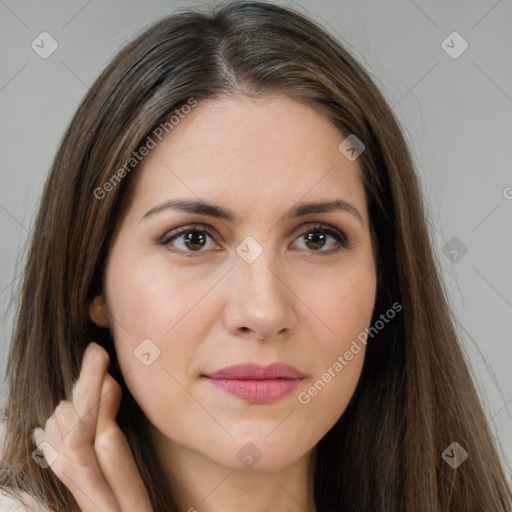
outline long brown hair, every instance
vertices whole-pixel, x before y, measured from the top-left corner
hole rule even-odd
[[[69,397],[86,346],[94,339],[107,349],[112,360],[111,372],[124,388],[118,421],[129,441],[156,512],[173,510],[168,485],[146,434],[147,421],[122,380],[109,331],[96,328],[89,318],[89,302],[102,288],[103,273],[111,239],[134,169],[99,199],[97,193],[130,158],[153,130],[193,97],[197,101],[231,95],[259,96],[279,92],[322,111],[344,136],[355,134],[367,147],[360,157],[374,240],[378,250],[378,288],[374,319],[398,301],[403,312],[369,341],[360,380],[347,410],[316,447],[315,500],[319,510],[374,511],[511,511],[512,493],[459,343],[431,247],[422,199],[409,151],[393,113],[367,73],[333,37],[297,11],[267,3],[237,1],[218,6],[212,13],[184,10],[159,21],[122,49],[90,88],[65,133],[46,182],[27,258],[8,363],[8,406],[4,414],[7,432],[0,479],[1,488],[26,491],[59,512],[78,510],[72,495],[50,470],[44,470],[31,459],[33,428],[44,425],[61,399]],[[468,452],[468,459],[455,470],[440,455],[454,440]]]

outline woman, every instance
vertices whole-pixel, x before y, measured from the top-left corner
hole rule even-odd
[[[56,511],[282,510],[357,511],[512,510],[512,493],[461,351],[430,246],[419,189],[408,150],[392,112],[369,77],[339,43],[299,13],[272,4],[235,2],[218,9],[210,16],[194,12],[176,14],[158,22],[120,52],[89,91],[65,134],[46,184],[28,258],[8,367],[9,391],[1,488],[21,495],[29,507],[38,503]]]

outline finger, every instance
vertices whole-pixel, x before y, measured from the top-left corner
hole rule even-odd
[[[81,428],[81,422],[72,404],[68,400],[64,400],[59,403],[52,416],[46,421],[44,430],[36,429],[33,434],[34,441],[39,444],[38,448],[43,451],[44,456],[53,473],[65,484],[72,494],[83,512],[95,512],[99,509],[106,512],[120,512],[117,501],[104,476],[97,460],[93,445],[93,439],[87,431],[83,436]]]
[[[69,489],[83,512],[102,510],[108,512],[120,512],[117,501],[100,468],[94,449],[94,442],[103,378],[109,366],[108,353],[97,344],[91,343],[85,351],[79,378],[76,384],[71,402],[63,399],[45,425],[44,434],[46,442],[42,448],[45,459],[49,459],[50,468],[55,474]],[[38,430],[33,438],[40,440],[41,434]],[[56,459],[50,458],[56,452],[58,456]]]
[[[91,450],[94,440],[95,431],[87,427],[77,413],[73,404],[66,400],[62,400],[50,418],[46,422],[45,429],[47,441],[61,451],[78,466],[89,466],[94,462],[95,456],[93,450]]]
[[[58,456],[58,453],[52,445],[47,441],[45,431],[40,428],[35,428],[32,434],[32,438],[36,449],[32,453],[32,457],[36,463],[45,469],[51,465],[55,460]]]
[[[36,446],[40,445],[42,442],[46,441],[46,438],[45,433],[43,429],[39,427],[35,428],[32,434],[32,438]]]
[[[121,390],[119,384],[107,373],[103,382],[102,395],[99,411],[95,445],[96,456],[102,471],[122,511],[136,510],[142,512],[151,512],[152,508],[143,482],[134,460],[126,438],[116,422],[116,415],[119,409],[121,398]]]
[[[83,427],[81,420],[76,411],[72,403],[66,400],[62,400],[57,407],[52,415],[47,419],[44,429],[44,433],[47,441],[57,449],[70,448],[75,449],[90,446],[92,443],[94,432],[91,433]]]
[[[104,377],[108,369],[110,362],[107,352],[98,343],[91,342],[85,350],[80,375],[75,385],[72,401],[76,411],[83,423],[84,427],[90,429],[90,433],[94,433],[96,429],[99,406],[99,399],[101,392]]]

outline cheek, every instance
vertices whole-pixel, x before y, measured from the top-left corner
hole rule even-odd
[[[306,283],[303,293],[315,314],[321,321],[321,329],[315,339],[315,347],[322,356],[323,364],[327,367],[333,363],[333,357],[344,352],[350,348],[352,342],[369,326],[373,312],[376,289],[376,276],[371,266],[364,266],[349,272],[342,270],[332,273],[329,279],[321,286],[311,286],[311,283]]]
[[[169,338],[171,333],[177,335],[176,340],[183,339],[179,334],[179,319],[186,316],[186,304],[181,298],[179,284],[153,272],[150,265],[145,266],[117,258],[117,264],[107,269],[107,280],[106,284],[110,324],[118,360],[123,373],[132,372],[131,380],[146,379],[146,364],[153,370],[160,365],[167,350],[162,340]]]
[[[367,265],[353,270],[349,273],[342,270],[332,274],[330,279],[321,287],[309,287],[308,303],[313,305],[314,312],[321,320],[320,329],[316,331],[313,339],[315,349],[312,355],[316,361],[314,375],[297,392],[297,400],[310,414],[317,418],[328,428],[334,424],[346,408],[357,385],[363,365],[366,348],[366,333],[370,325],[374,304],[376,289],[376,278],[372,265]]]
[[[161,258],[148,257],[129,263],[118,258],[119,264],[108,270],[107,293],[109,300],[109,311],[113,320],[113,329],[121,349],[129,337],[127,344],[139,343],[146,338],[150,338],[162,349],[172,340],[173,346],[184,338],[183,332],[195,325],[195,332],[202,327],[199,318],[204,318],[204,308],[208,301],[202,301],[215,282],[215,276],[199,274],[192,269],[174,268]]]
[[[217,317],[215,293],[209,293],[220,276],[201,272],[191,268],[173,268],[160,258],[149,258],[139,262],[121,258],[113,252],[112,261],[117,261],[116,265],[108,268],[106,285],[111,328],[118,361],[130,392],[149,418],[168,420],[163,413],[162,405],[170,405],[170,411],[183,410],[190,404],[190,396],[178,385],[187,381],[189,369],[199,348]]]

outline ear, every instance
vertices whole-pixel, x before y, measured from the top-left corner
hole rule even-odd
[[[93,299],[89,305],[89,314],[91,319],[97,326],[109,328],[109,320],[106,307],[105,301],[103,295],[98,295]]]

